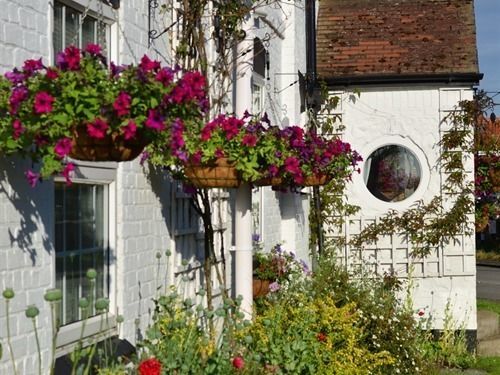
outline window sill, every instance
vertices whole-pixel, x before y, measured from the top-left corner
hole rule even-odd
[[[60,329],[57,336],[56,347],[57,347],[56,356],[60,356],[68,353],[72,351],[78,343],[81,337],[85,346],[92,343],[96,340],[99,341],[117,334],[116,323],[116,316],[109,314],[108,317],[101,315],[92,317],[86,320],[83,335],[82,334],[83,321],[76,322],[62,327]]]

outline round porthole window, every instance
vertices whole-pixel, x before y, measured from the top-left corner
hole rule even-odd
[[[405,147],[397,145],[387,145],[377,149],[369,155],[365,163],[363,178],[368,189],[376,198],[386,202],[398,202],[406,199],[414,193],[420,184],[421,178],[421,167],[418,160],[412,151]]]

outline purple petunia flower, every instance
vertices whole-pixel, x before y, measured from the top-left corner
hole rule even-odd
[[[160,115],[157,111],[150,109],[148,113],[148,117],[145,122],[145,126],[151,129],[158,131],[163,131],[165,128],[164,118]]]
[[[58,157],[63,158],[70,153],[72,146],[72,142],[71,138],[65,137],[67,138],[62,138],[58,140],[54,148],[54,151]]]
[[[269,286],[269,291],[273,293],[279,291],[281,288],[279,283],[275,281],[275,282],[270,283]]]
[[[53,108],[53,104],[55,100],[55,98],[48,93],[44,91],[39,91],[35,96],[34,107],[35,113],[40,114],[48,113],[52,112]]]
[[[27,178],[28,182],[32,188],[36,186],[36,185],[40,179],[40,174],[32,171],[33,170],[27,170],[25,173],[25,177]]]

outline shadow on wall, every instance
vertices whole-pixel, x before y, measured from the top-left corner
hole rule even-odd
[[[32,168],[31,162],[15,157],[6,158],[2,157],[0,161],[0,210],[3,205],[4,217],[0,219],[0,227],[7,230],[11,248],[17,248],[30,255],[32,266],[36,265],[37,252],[42,249],[50,253],[53,248],[53,230],[54,190],[52,181],[45,181],[32,188],[25,177],[25,171]]]

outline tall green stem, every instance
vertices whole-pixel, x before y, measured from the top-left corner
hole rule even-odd
[[[56,344],[57,336],[59,328],[58,320],[56,314],[56,306],[57,302],[51,301],[50,304],[51,309],[52,331],[52,343],[51,364],[51,372],[50,370],[51,375],[55,375],[55,360]]]
[[[6,299],[6,316],[7,336],[7,343],[8,343],[11,360],[13,365],[14,375],[17,375],[17,373],[14,356],[13,350],[11,342],[10,324],[9,317],[9,299]]]
[[[38,357],[38,361],[39,375],[42,375],[42,367],[41,350],[39,338],[36,321],[36,318],[32,318],[33,325],[34,329],[36,343],[37,347]]]

